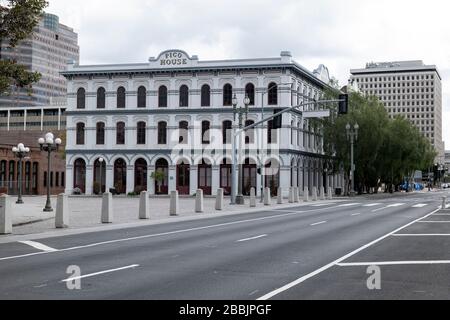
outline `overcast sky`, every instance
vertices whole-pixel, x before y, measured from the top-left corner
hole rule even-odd
[[[364,67],[368,61],[422,60],[427,64],[437,65],[443,79],[443,132],[447,145],[446,149],[450,149],[450,24],[449,20],[450,4],[447,0],[347,0],[144,0],[49,0],[50,5],[47,11],[60,16],[60,22],[74,28],[79,35],[79,44],[81,48],[81,64],[146,62],[150,56],[156,56],[163,50],[176,48],[185,50],[189,55],[198,55],[200,60],[231,58],[274,57],[284,50],[291,51],[296,61],[310,70],[314,69],[321,63],[325,64],[342,85],[346,84],[350,69]]]

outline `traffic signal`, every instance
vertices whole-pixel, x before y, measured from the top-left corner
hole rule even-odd
[[[340,95],[339,96],[339,105],[338,114],[347,114],[348,112],[348,94],[342,94]]]
[[[281,129],[282,125],[282,115],[280,115],[275,117],[274,116],[273,123],[273,129]],[[274,112],[274,114],[276,114],[284,110],[285,109],[275,109]]]

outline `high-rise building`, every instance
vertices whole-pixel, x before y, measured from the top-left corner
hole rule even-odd
[[[15,48],[9,48],[7,40],[1,42],[0,51],[0,59],[5,60],[16,60],[19,64],[24,65],[31,71],[36,71],[42,74],[41,80],[37,83],[33,84],[32,90],[25,88],[20,89],[15,87],[11,87],[11,92],[7,95],[0,95],[0,108],[4,107],[9,108],[22,108],[27,107],[49,105],[53,97],[65,97],[67,89],[66,80],[59,72],[66,70],[68,61],[79,62],[79,56],[78,35],[71,28],[59,23],[59,18],[55,15],[45,13],[39,24],[35,27],[33,35],[29,38],[20,42]]]
[[[442,139],[442,89],[440,73],[435,65],[425,65],[422,61],[418,60],[416,61],[407,61],[372,63],[368,63],[364,69],[351,69],[351,81],[356,81],[360,91],[365,94],[377,96],[384,105],[391,118],[398,116],[403,116],[411,121],[430,141],[437,151],[436,163],[444,164],[444,143]]]

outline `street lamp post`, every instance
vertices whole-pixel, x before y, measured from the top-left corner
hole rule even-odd
[[[47,183],[47,199],[45,207],[43,210],[45,212],[52,212],[53,210],[51,205],[50,194],[50,181],[51,159],[51,153],[58,150],[62,142],[60,138],[55,139],[53,134],[51,133],[47,133],[44,138],[39,138],[38,142],[40,146],[40,150],[43,151],[47,152],[48,160],[48,167],[46,185]]]
[[[357,139],[358,139],[358,135],[359,125],[356,123],[353,127],[348,123],[346,126],[347,135],[347,139],[350,141],[351,147],[351,167],[350,171],[351,187],[350,195],[351,197],[355,196],[355,190],[354,179],[355,181],[354,173],[355,169],[354,160],[354,144]]]
[[[236,199],[232,199],[232,204],[242,205],[245,204],[242,187],[243,174],[242,153],[243,146],[242,145],[242,136],[240,136],[239,150],[238,167],[238,193]],[[243,129],[243,120],[244,114],[247,121],[249,111],[248,107],[250,103],[250,100],[247,94],[243,100],[245,107],[237,107],[238,103],[237,97],[235,93],[232,100],[233,108],[234,121],[236,121],[236,115],[238,115],[239,129]],[[235,161],[235,153],[235,148],[233,148],[233,158]],[[234,136],[234,145],[236,145],[236,139]],[[235,166],[237,162],[233,161],[233,166]],[[234,183],[231,188],[235,188]],[[234,172],[231,173],[234,174]]]
[[[100,170],[100,190],[99,192],[101,196],[103,193],[103,183],[102,178],[103,180],[102,174],[102,170],[104,159],[105,158],[101,157],[99,158]]]
[[[23,158],[27,156],[30,152],[30,148],[26,147],[25,147],[23,143],[19,143],[17,146],[12,148],[12,151],[17,158],[19,158],[18,169],[18,198],[16,202],[16,204],[22,204],[24,203],[22,199],[22,168]]]

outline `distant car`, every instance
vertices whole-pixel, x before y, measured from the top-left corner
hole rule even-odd
[[[448,183],[443,183],[442,186],[443,190],[444,189],[450,188],[450,184]]]

